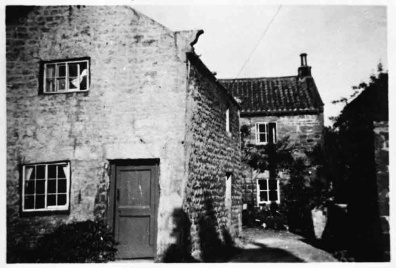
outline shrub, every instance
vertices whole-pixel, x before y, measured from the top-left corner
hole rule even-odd
[[[287,219],[284,213],[285,208],[276,204],[277,203],[272,203],[272,204],[261,207],[260,208],[251,206],[246,210],[243,211],[243,225],[249,227],[261,227],[269,229],[278,230],[287,230],[288,228]]]
[[[76,263],[99,262],[105,262],[114,260],[116,251],[114,238],[112,233],[105,223],[101,221],[92,221],[88,220],[83,222],[74,222],[70,224],[65,224],[60,226],[53,232],[41,238],[36,249],[37,255],[37,262],[50,263]]]

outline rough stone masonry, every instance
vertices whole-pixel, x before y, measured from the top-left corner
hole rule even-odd
[[[156,258],[160,260],[167,247],[177,241],[173,231],[175,224],[172,212],[181,208],[186,212],[192,224],[191,233],[195,254],[199,259],[200,243],[195,223],[207,210],[200,197],[200,192],[211,191],[217,232],[227,227],[234,238],[240,226],[239,145],[238,105],[200,61],[187,57],[187,52],[193,53],[192,46],[198,31],[174,32],[129,7],[111,6],[48,6],[44,7],[33,7],[25,15],[6,24],[7,124],[7,250],[33,247],[40,236],[52,230],[61,223],[106,217],[109,201],[108,191],[110,182],[108,169],[109,161],[120,159],[159,159],[160,164],[157,242]],[[70,208],[68,214],[21,215],[21,167],[25,164],[50,162],[70,160],[71,171]],[[55,94],[40,94],[40,63],[44,61],[75,58],[90,57],[90,89],[86,92]],[[225,176],[232,173],[233,180],[232,222],[226,227],[227,216],[224,212]],[[231,132],[225,131],[226,109],[230,110]]]

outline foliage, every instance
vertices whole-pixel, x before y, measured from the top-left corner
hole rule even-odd
[[[288,137],[286,137],[275,144],[271,143],[264,145],[256,145],[246,144],[242,141],[242,161],[247,164],[255,170],[262,172],[266,170],[270,170],[270,173],[277,174],[279,171],[287,169],[293,161],[293,154],[296,150],[296,147],[288,142]],[[243,130],[244,126],[241,127],[241,133]]]
[[[385,72],[381,63],[379,63],[377,67],[377,73],[371,75],[368,83],[362,82],[357,86],[352,86],[353,94],[349,96],[349,98],[344,97],[338,100],[335,100],[331,103],[335,104],[340,102],[346,104],[338,117],[333,117],[329,118],[333,121],[333,128],[338,131],[338,130],[342,131],[343,129],[348,128],[348,124],[354,122],[371,121],[377,117],[380,116],[387,120],[388,120],[388,72]],[[359,97],[354,98],[357,94]]]
[[[282,212],[285,210],[283,206],[279,207],[276,203],[273,203],[260,208],[256,207],[251,207],[247,210],[243,210],[243,225],[249,227],[255,227],[271,229],[276,230],[287,230],[288,228],[286,214],[285,216]]]
[[[333,127],[326,129],[325,143],[324,175],[333,182],[336,202],[348,203],[348,215],[349,219],[345,226],[350,227],[347,240],[351,241],[351,246],[348,253],[352,254],[356,260],[371,261],[381,259],[381,240],[376,179],[376,167],[374,155],[374,142],[373,121],[388,121],[388,73],[383,71],[382,65],[379,65],[377,73],[370,76],[368,84],[363,82],[353,88],[354,92],[346,102],[345,106],[338,117],[333,118]]]
[[[334,182],[335,198],[341,202],[348,202],[348,194],[353,188],[356,183],[363,185],[365,180],[370,180],[369,177],[372,176],[375,168],[374,157],[373,121],[388,121],[388,73],[383,71],[383,67],[379,63],[376,75],[371,75],[368,83],[361,82],[358,86],[351,87],[355,90],[360,90],[358,95],[355,99],[347,101],[347,105],[343,109],[338,117],[333,118],[333,126],[326,129],[325,144],[324,148],[326,156],[324,163],[324,172],[330,181]]]
[[[321,206],[331,197],[331,192],[328,183],[322,178],[318,178],[318,174],[317,170],[323,169],[322,166],[324,160],[323,151],[319,145],[311,152],[303,149],[297,145],[290,142],[288,137],[282,139],[275,144],[258,145],[258,146],[248,144],[244,139],[249,136],[247,127],[242,126],[241,131],[242,135],[242,160],[254,170],[258,172],[262,172],[268,170],[270,174],[270,179],[275,179],[280,171],[290,174],[290,178],[282,187],[282,201],[281,206],[275,209],[271,208],[277,203],[273,203],[270,208],[266,206],[262,209],[257,209],[251,206],[244,214],[244,224],[252,226],[265,224],[266,228],[277,229],[289,227],[293,230],[302,230],[303,233],[309,233],[305,229],[313,227],[306,222],[310,220],[310,212],[313,207],[317,206]]]
[[[92,221],[88,220],[83,222],[75,222],[59,226],[55,231],[42,237],[39,242],[36,250],[37,254],[37,262],[50,263],[80,263],[101,262],[105,262],[114,260],[116,251],[114,238],[112,233],[105,223],[101,221]]]

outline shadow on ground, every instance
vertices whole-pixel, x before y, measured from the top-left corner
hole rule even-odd
[[[229,262],[260,262],[279,263],[300,262],[304,262],[303,260],[297,257],[291,253],[285,250],[277,248],[272,248],[260,243],[254,242],[250,244],[257,246],[259,248],[249,249],[239,249],[239,251]]]
[[[177,209],[173,211],[174,227],[171,235],[176,239],[175,243],[170,245],[165,252],[163,256],[163,262],[171,263],[180,262],[209,262],[213,263],[230,262],[300,262],[305,262],[288,251],[278,248],[273,248],[269,247],[264,244],[255,242],[250,242],[248,246],[253,248],[246,247],[242,248],[235,245],[234,241],[226,226],[220,226],[217,220],[217,214],[211,197],[205,196],[203,209],[200,214],[196,219],[190,219],[187,213],[181,209]],[[199,243],[199,247],[200,251],[199,260],[195,259],[191,254],[193,248],[198,246],[192,241],[191,232],[191,221],[196,222],[197,233],[196,233]]]

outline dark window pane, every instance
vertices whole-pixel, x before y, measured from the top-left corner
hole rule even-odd
[[[67,65],[69,66],[69,77],[77,77],[78,75],[78,63],[71,63]]]
[[[270,190],[276,190],[277,188],[277,180],[273,179],[270,179],[269,182],[269,186]]]
[[[269,142],[277,143],[276,142],[276,123],[269,123]]]
[[[277,191],[273,190],[272,189],[269,193],[269,197],[270,201],[277,201]]]
[[[45,192],[45,180],[36,180],[36,194],[44,194]]]
[[[259,186],[260,190],[267,190],[267,184],[266,180],[259,180],[258,183],[259,181]]]
[[[83,62],[79,63],[80,65],[80,74],[83,73],[84,70],[87,69],[87,62]]]
[[[34,208],[34,196],[32,195],[30,196],[25,196],[24,207],[26,209],[30,209]]]
[[[56,193],[56,180],[48,180],[48,193]]]
[[[88,73],[87,64],[88,63],[84,62],[80,64],[80,90],[84,90],[87,89]]]
[[[36,204],[35,208],[37,209],[46,207],[45,206],[45,195],[36,195]]]
[[[66,178],[66,176],[64,170],[64,166],[59,165],[58,168],[58,178]]]
[[[53,64],[47,64],[46,67],[46,78],[54,78],[55,76],[55,65]]]
[[[259,137],[259,141],[262,142],[266,142],[266,134],[260,134]]]
[[[36,172],[35,167],[30,167],[25,170],[29,169],[32,169],[31,175],[26,179],[35,180]],[[25,174],[28,175],[28,174],[29,173]]]
[[[83,76],[85,77],[82,77],[80,85],[80,90],[86,90],[87,88],[87,76]]]
[[[36,179],[45,179],[45,167],[44,165],[40,165],[36,167],[36,173],[37,171]]]
[[[271,132],[271,128],[268,134],[268,142],[270,143],[274,143],[274,136],[272,130]]]
[[[48,178],[56,178],[56,170],[57,166],[55,165],[48,165]]]
[[[264,127],[267,125],[263,124],[259,124],[259,132],[266,132],[266,128]]]
[[[66,180],[64,179],[59,179],[58,182],[58,193],[66,193]]]
[[[55,79],[46,79],[46,85],[45,92],[54,92],[55,90]]]
[[[57,79],[57,89],[60,90],[64,90],[66,89],[65,80],[66,79]]]
[[[268,201],[267,194],[267,193],[265,190],[264,192],[260,192],[260,201]]]
[[[56,195],[48,195],[47,198],[47,206],[52,206],[56,205]]]
[[[66,75],[66,67],[63,63],[63,65],[58,65],[58,76],[61,77],[65,77]]]
[[[35,166],[25,167],[25,194],[34,194],[35,188]]]
[[[59,194],[58,197],[58,204],[56,205],[65,205],[66,203],[66,194]]]
[[[31,181],[25,182],[25,194],[34,194],[35,181],[33,180],[29,180]]]

